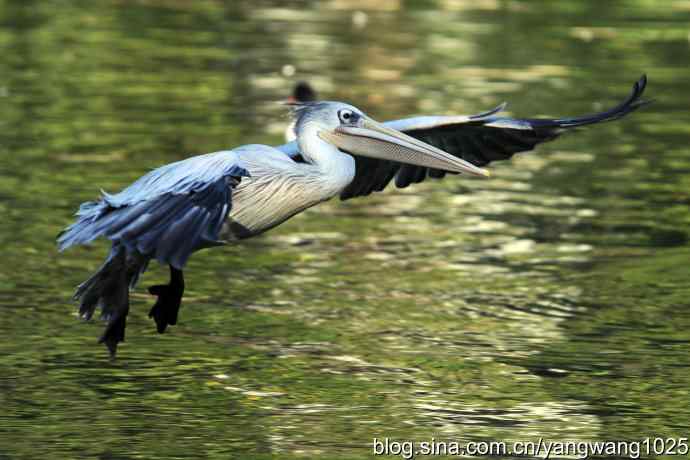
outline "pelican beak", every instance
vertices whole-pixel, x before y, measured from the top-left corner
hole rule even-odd
[[[367,157],[398,162],[453,172],[466,173],[474,175],[487,177],[490,175],[489,171],[478,167],[464,160],[403,133],[387,127],[365,116],[357,126],[341,126],[332,131],[320,131],[319,136],[339,148],[350,153]]]

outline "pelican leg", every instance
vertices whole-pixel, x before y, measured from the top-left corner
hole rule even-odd
[[[129,290],[127,280],[127,274],[125,270],[122,269],[118,270],[114,270],[108,283],[101,288],[100,295],[104,306],[103,313],[103,317],[107,319],[107,324],[103,333],[98,342],[106,345],[109,351],[111,359],[115,359],[118,343],[125,340],[126,317],[129,311]],[[122,261],[123,257],[120,252],[117,259]]]
[[[126,319],[129,309],[128,302],[109,318],[106,328],[103,334],[100,338],[98,342],[106,345],[109,351],[111,359],[115,359],[118,342],[124,342],[125,338]]]
[[[183,272],[170,265],[170,281],[168,284],[149,286],[149,293],[159,297],[149,313],[149,317],[154,319],[156,323],[158,333],[163,333],[168,325],[175,325],[177,322],[178,314],[184,289],[184,283]]]

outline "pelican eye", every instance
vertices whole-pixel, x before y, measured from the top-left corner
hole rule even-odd
[[[338,116],[341,122],[346,124],[350,124],[356,122],[358,118],[358,115],[356,114],[351,110],[347,109],[343,109],[338,112]]]

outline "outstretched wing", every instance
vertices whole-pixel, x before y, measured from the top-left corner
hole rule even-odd
[[[161,167],[148,173],[118,194],[111,195],[104,192],[100,200],[82,204],[76,215],[78,220],[60,234],[58,242],[61,251],[73,245],[86,243],[103,236],[118,244],[181,270],[193,250],[218,244],[219,232],[231,208],[232,189],[247,172],[240,166],[237,154],[231,151],[223,151],[191,158]]]
[[[400,131],[472,163],[478,166],[483,166],[493,161],[509,159],[516,153],[532,150],[537,144],[554,139],[568,129],[618,119],[649,102],[640,99],[648,81],[644,75],[634,84],[632,92],[628,98],[617,106],[604,112],[573,118],[551,119],[513,119],[494,115],[505,108],[503,104],[490,111],[472,116],[438,116],[409,118],[385,123],[389,127]],[[395,177],[395,185],[400,188],[424,181],[427,177],[440,178],[445,177],[445,171],[390,161],[369,158],[353,155],[356,161],[356,172],[353,180],[340,196],[344,200],[355,197],[368,195],[375,191],[382,191]],[[286,145],[284,151],[290,155],[292,148]]]

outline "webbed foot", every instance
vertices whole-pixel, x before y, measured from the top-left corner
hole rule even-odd
[[[149,287],[148,292],[159,297],[149,313],[149,317],[154,319],[156,323],[158,333],[163,333],[166,329],[168,325],[173,325],[177,324],[178,314],[184,290],[184,285],[183,272],[170,266],[170,271],[171,275],[169,284],[156,285]]]

